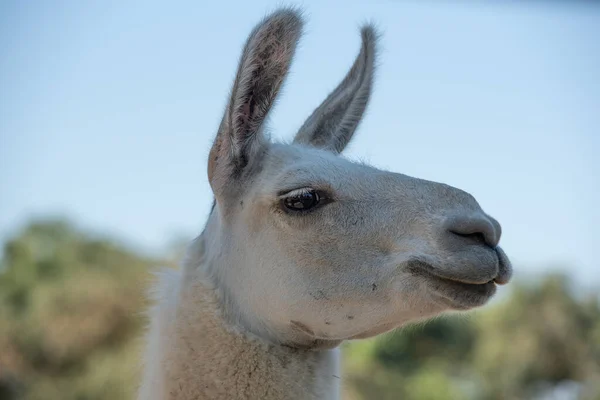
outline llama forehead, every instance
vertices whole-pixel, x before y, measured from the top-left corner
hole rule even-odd
[[[277,194],[282,195],[293,190],[307,187],[329,191],[339,199],[366,200],[389,202],[401,202],[405,204],[417,202],[424,204],[430,195],[446,196],[444,185],[411,177],[397,172],[382,170],[366,164],[352,161],[340,155],[308,146],[296,145],[274,144],[266,154],[263,162],[261,175],[254,183],[253,191],[263,197]]]
[[[317,189],[329,189],[334,192],[347,192],[362,186],[375,184],[375,180],[389,181],[396,179],[400,174],[380,170],[364,164],[353,162],[339,155],[323,150],[300,145],[293,145],[273,144],[263,164],[262,176],[256,183],[260,192],[270,192],[280,194],[304,187],[313,187]]]

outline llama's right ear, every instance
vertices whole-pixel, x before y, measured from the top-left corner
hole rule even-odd
[[[329,150],[335,153],[340,153],[350,141],[361,120],[370,97],[375,66],[377,33],[374,27],[366,24],[361,30],[362,46],[359,54],[349,72],[338,86],[311,115],[299,130],[294,140],[295,143],[306,144]]]
[[[302,20],[299,12],[292,9],[282,9],[271,14],[255,27],[251,33],[244,47],[227,107],[209,156],[208,175],[211,186],[217,197],[227,184],[233,183],[237,187],[239,179],[259,161],[258,159],[264,151],[266,139],[263,132],[264,123],[286,76],[302,30]]]

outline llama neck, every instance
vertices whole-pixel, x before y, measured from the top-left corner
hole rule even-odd
[[[163,358],[160,391],[165,394],[161,398],[189,400],[201,398],[224,399],[339,399],[338,350],[302,350],[271,344],[233,326],[222,317],[222,308],[214,289],[205,279],[194,277],[188,269],[180,276],[179,287],[171,291],[173,298],[163,304],[162,338]]]

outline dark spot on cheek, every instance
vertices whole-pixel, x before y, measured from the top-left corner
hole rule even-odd
[[[291,320],[290,323],[293,326],[300,331],[307,334],[311,336],[314,336],[314,331],[311,329],[306,325],[298,321]]]
[[[373,283],[371,288],[373,292],[374,291],[377,289],[377,285],[374,283]]]
[[[240,205],[243,209],[244,204],[243,200],[240,201]]]
[[[327,321],[325,321],[326,326],[327,325],[331,325],[331,322]]]
[[[352,315],[348,315],[345,317],[349,320],[353,320],[354,318],[354,316]]]
[[[356,226],[359,222],[359,220],[361,224],[363,223],[364,219],[365,218],[361,217],[360,218],[353,221],[352,224],[352,225]]]
[[[315,293],[316,292],[309,292],[310,296],[316,300],[330,300],[330,299],[325,293],[323,290],[319,290]]]

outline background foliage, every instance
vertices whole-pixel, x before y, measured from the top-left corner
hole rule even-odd
[[[151,259],[128,248],[113,239],[104,238],[78,229],[63,220],[33,221],[4,246],[0,277],[0,399],[60,400],[133,399],[139,370],[138,362],[144,318],[144,291],[150,280],[149,270],[155,266],[173,264],[168,260]],[[352,342],[344,346],[344,397],[348,399],[400,399],[437,400],[460,399],[575,399],[600,400],[600,310],[598,294],[573,292],[567,276],[556,274],[540,277],[534,282],[515,282],[509,295],[495,304],[468,315],[442,317],[428,323],[409,327],[375,340]]]

